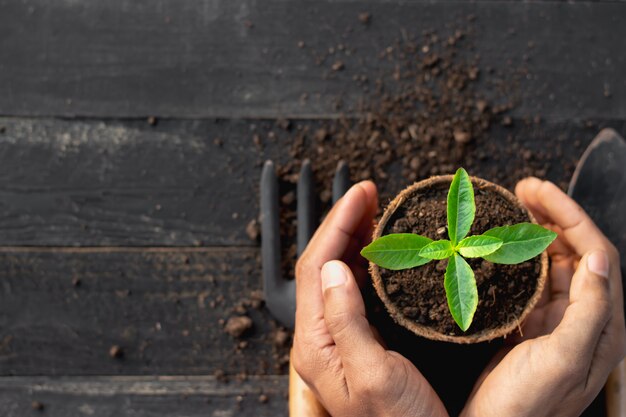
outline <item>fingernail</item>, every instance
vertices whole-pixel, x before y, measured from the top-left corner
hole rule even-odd
[[[346,272],[343,266],[339,262],[335,261],[331,261],[324,264],[321,272],[322,280],[322,290],[324,291],[329,288],[340,286],[345,284],[347,280]]]
[[[603,277],[608,278],[609,270],[609,262],[607,254],[604,251],[598,250],[589,254],[587,260],[587,264],[588,270],[594,273]]]

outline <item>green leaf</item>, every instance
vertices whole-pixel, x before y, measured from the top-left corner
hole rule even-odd
[[[447,200],[447,211],[448,233],[451,241],[454,246],[467,235],[474,220],[475,212],[474,191],[468,174],[463,168],[459,168],[455,174],[448,193]]]
[[[453,255],[455,251],[450,241],[446,240],[439,240],[430,243],[425,246],[419,251],[419,255],[425,258],[438,260],[445,259]]]
[[[503,242],[502,240],[496,237],[481,235],[467,237],[460,241],[457,248],[461,255],[468,258],[483,257],[494,252],[502,246]]]
[[[543,252],[556,238],[557,234],[541,226],[530,223],[521,223],[517,225],[497,227],[489,230],[483,235],[497,237],[503,241],[502,246],[494,252],[484,257],[488,261],[501,264],[515,264],[523,262],[532,258]]]
[[[433,241],[426,237],[414,234],[406,233],[400,234],[391,234],[380,237],[361,250],[361,255],[370,261],[382,267],[392,270],[397,270],[406,269],[422,265],[428,263],[431,259],[424,258],[419,255],[419,250],[428,244]]]
[[[445,274],[444,283],[448,305],[453,318],[461,330],[465,331],[470,327],[478,302],[478,298],[477,287],[473,271],[466,261],[458,254],[455,255],[449,259]]]

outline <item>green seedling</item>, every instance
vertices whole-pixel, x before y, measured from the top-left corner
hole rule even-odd
[[[481,235],[467,236],[475,217],[476,210],[473,187],[469,176],[463,168],[459,168],[456,173],[450,186],[447,198],[447,220],[449,240],[434,240],[420,235],[408,233],[385,235],[375,240],[361,251],[362,256],[381,267],[392,270],[399,270],[418,267],[434,260],[448,260],[444,278],[444,286],[450,312],[457,325],[465,332],[470,326],[478,304],[478,294],[474,273],[465,258],[482,258],[493,263],[504,264],[517,264],[528,260],[542,253],[556,238],[557,234],[536,224],[523,223],[492,228]]]

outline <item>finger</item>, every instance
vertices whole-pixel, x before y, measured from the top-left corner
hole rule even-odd
[[[592,366],[589,381],[601,386],[606,380],[610,371],[626,356],[626,330],[624,320],[624,313],[622,293],[622,282],[619,262],[611,261],[611,255],[609,258],[610,280],[613,309],[611,317],[600,338],[594,361],[605,366]]]
[[[361,233],[367,233],[367,225],[371,224],[377,204],[377,194],[375,185],[371,182],[367,181],[355,185],[339,200],[315,234],[296,265],[296,332],[300,334],[300,339],[304,341],[308,338],[314,338],[321,347],[329,340],[323,337],[325,330],[323,319],[323,302],[320,279],[320,273],[322,265],[329,260],[342,258],[346,249],[351,245],[356,246]]]
[[[551,261],[550,268],[550,300],[552,301],[561,298],[569,298],[572,278],[575,271],[572,259],[568,257],[554,256]]]
[[[568,244],[580,255],[597,248],[604,248],[610,243],[591,219],[579,205],[555,185],[548,181],[542,181],[536,178],[528,178],[520,183],[520,192],[531,211],[539,213],[545,220],[553,223],[563,230],[563,235]]]
[[[312,390],[320,401],[326,398],[334,398],[337,400],[348,398],[348,394],[345,376],[343,367],[341,360],[331,339],[331,344],[323,348],[319,348],[303,342],[298,339],[299,334],[296,332],[290,360],[294,369],[301,378]]]
[[[541,182],[538,178],[530,177],[522,180],[517,183],[515,189],[515,194],[520,200],[532,213],[535,217],[538,223],[544,225],[547,221],[547,214],[539,202],[536,194],[536,190]]]
[[[624,316],[622,290],[622,281],[619,266],[619,255],[617,251],[582,208],[552,183],[531,178],[527,180],[523,186],[525,193],[536,195],[536,203],[542,208],[538,210],[545,213],[549,220],[562,229],[561,237],[564,237],[564,241],[579,255],[596,250],[601,250],[607,253],[611,269],[609,277],[611,290],[612,314],[612,319],[607,331],[611,336],[612,341],[608,345],[623,344],[624,326]]]
[[[322,270],[322,282],[324,294],[324,316],[326,325],[341,359],[349,386],[351,375],[356,376],[372,369],[369,365],[380,364],[385,356],[385,349],[380,345],[370,327],[365,314],[365,306],[358,286],[349,268],[343,263],[339,261],[332,261],[325,264]]]
[[[547,251],[551,258],[558,256],[563,256],[567,257],[574,256],[579,256],[573,248],[568,244],[563,235],[563,230],[556,225],[549,223],[545,223],[541,225],[551,230],[557,234],[557,238],[548,246]]]
[[[366,238],[368,233],[371,229],[372,225],[372,221],[378,209],[378,196],[376,187],[374,183],[370,181],[363,181],[351,187],[348,191],[335,205],[328,214],[326,218],[313,237],[312,240],[316,238],[316,236],[325,234],[328,229],[332,228],[332,222],[334,218],[338,216],[341,206],[348,204],[347,201],[352,201],[355,195],[361,193],[363,198],[359,203],[362,216],[351,216],[353,221],[350,233],[351,237]]]
[[[543,225],[558,234],[557,239],[554,240],[546,250],[550,256],[549,291],[549,300],[563,299],[569,299],[569,291],[572,277],[575,269],[574,262],[578,257],[571,247],[567,243],[562,236],[563,232],[557,225],[549,224]],[[555,325],[560,321],[560,317]]]
[[[596,250],[584,255],[573,277],[570,292],[570,301],[562,320],[548,340],[556,345],[552,352],[571,366],[577,364],[580,369],[588,370],[599,340],[612,314],[612,305],[609,280],[609,261],[606,252],[600,250]]]
[[[574,270],[571,259],[564,257],[553,257],[550,267],[549,279],[546,283],[540,299],[535,307],[527,317],[522,327],[523,330],[521,336],[514,335],[511,339],[512,343],[518,343],[524,340],[532,339],[553,332],[554,330],[562,320],[564,312],[569,304],[569,296],[571,280]]]

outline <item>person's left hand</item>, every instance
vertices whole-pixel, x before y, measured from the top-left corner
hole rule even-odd
[[[601,232],[582,208],[552,183],[529,177],[517,184],[516,193],[520,199],[533,213],[539,222],[557,232],[559,236],[548,249],[551,260],[549,277],[542,298],[523,324],[523,335],[508,338],[506,346],[494,357],[477,382],[461,416],[569,417],[580,415],[596,396],[604,384],[611,370],[623,359],[626,352],[626,337],[619,256],[616,249]]]
[[[296,322],[292,360],[295,369],[330,413],[334,417],[353,416],[427,416],[431,417],[448,416],[445,408],[430,385],[412,363],[398,353],[386,350],[379,342],[369,325],[358,283],[368,278],[367,263],[360,255],[360,251],[370,240],[373,220],[378,206],[376,186],[366,181],[353,186],[331,211],[311,240],[296,266],[297,301]]]

